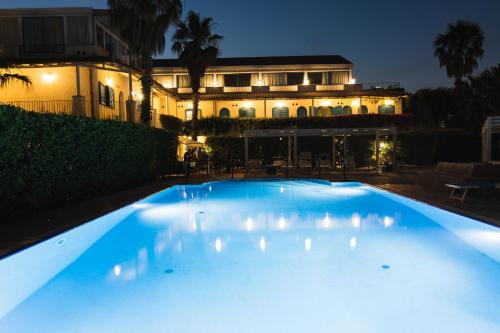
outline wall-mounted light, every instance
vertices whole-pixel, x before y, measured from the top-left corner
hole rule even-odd
[[[354,99],[352,102],[352,107],[359,107],[360,105],[360,100],[358,99]]]
[[[112,79],[111,78],[107,78],[106,81],[106,85],[109,86],[113,86],[113,82],[114,83]]]
[[[384,104],[385,106],[389,106],[394,105],[394,101],[389,99],[385,99],[387,100],[384,100]]]
[[[276,102],[276,107],[277,107],[281,108],[286,106],[286,103],[283,101],[280,101]]]
[[[304,78],[303,84],[305,85],[309,85],[310,84],[310,80],[306,77],[307,78]]]
[[[253,105],[251,101],[246,101],[242,103],[242,106],[245,108],[251,108]]]
[[[355,78],[351,78],[348,83],[351,84],[356,84],[356,79]]]
[[[56,79],[56,75],[54,74],[43,73],[42,76],[42,78],[45,83],[52,84]]]
[[[320,102],[321,106],[325,106],[324,107],[332,105],[330,104],[332,103],[328,100],[324,100]]]
[[[164,82],[163,85],[164,88],[172,88],[172,87],[171,83],[168,82]]]

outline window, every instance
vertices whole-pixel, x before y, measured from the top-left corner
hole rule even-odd
[[[57,17],[30,17],[22,19],[23,31],[23,50],[25,54],[42,53],[42,54],[53,53],[64,53],[64,32],[63,17]]]
[[[227,74],[225,75],[224,76],[224,86],[231,87],[244,87],[251,86],[251,74]]]
[[[339,105],[339,106],[334,107],[332,113],[333,116],[338,116],[343,115],[343,107]]]
[[[289,72],[291,73],[287,73],[287,85],[302,85],[304,82],[304,73],[302,72]]]
[[[368,107],[365,105],[361,105],[361,107],[359,109],[359,114],[368,114]]]
[[[319,107],[315,107],[314,110],[314,114],[315,116],[324,117],[328,117],[333,115],[334,113],[334,108],[330,106],[321,106]]]
[[[103,29],[99,26],[96,26],[96,44],[102,48],[104,48],[104,33]]]
[[[88,45],[90,41],[89,26],[89,16],[68,16],[67,19],[67,27],[68,27],[67,31],[68,37],[67,35],[69,45]]]
[[[352,113],[352,108],[350,106],[346,105],[347,106],[343,106],[342,109],[342,115],[351,115]]]
[[[238,114],[240,118],[256,118],[256,109],[254,108],[241,108],[238,110]]]
[[[189,88],[191,87],[190,76],[188,75],[178,75],[177,78],[177,87],[180,88]]]
[[[114,108],[115,107],[115,103],[114,99],[115,99],[114,89],[109,86],[105,85],[103,85],[100,81],[98,84],[99,102],[99,104],[104,105],[110,108]]]
[[[230,118],[230,113],[229,109],[225,108],[222,108],[219,112],[219,116],[222,118]]]
[[[323,73],[319,72],[309,72],[308,75],[309,83],[311,84],[318,85],[322,84],[323,77]]]
[[[275,107],[273,108],[272,109],[272,118],[288,118],[289,116],[289,108],[287,107]]]
[[[306,117],[307,117],[307,109],[304,107],[302,106],[297,109],[297,117],[301,118]]]
[[[186,109],[185,112],[185,120],[192,120],[193,113],[193,109]],[[200,109],[198,109],[198,119],[201,119],[202,117],[202,110]]]
[[[349,71],[335,71],[331,72],[327,72],[327,80],[326,84],[335,85],[341,84],[345,84],[349,82]]]
[[[379,106],[378,107],[378,113],[381,114],[386,114],[391,115],[395,114],[395,106],[393,105],[381,105]]]

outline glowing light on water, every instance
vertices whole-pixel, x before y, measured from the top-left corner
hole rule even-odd
[[[324,219],[323,217],[322,223],[324,228],[329,228],[331,225],[331,220],[328,213],[326,213]]]
[[[282,185],[280,188],[280,193],[284,193],[284,188]]]
[[[394,225],[394,219],[390,217],[386,216],[385,216],[383,220],[384,226],[386,228],[388,228]]]
[[[113,269],[113,272],[116,277],[119,277],[121,275],[122,269],[121,265],[115,265]]]
[[[355,228],[357,229],[361,227],[361,219],[360,215],[356,213],[357,214],[353,214],[351,220],[353,228]]]
[[[310,251],[312,247],[312,239],[310,238],[306,238],[304,242],[304,246],[306,251]]]
[[[261,251],[265,251],[266,249],[266,241],[264,237],[261,237],[259,243],[259,247]]]
[[[212,190],[212,186],[208,186],[210,187],[208,188],[210,193]]]
[[[351,248],[354,248],[352,249],[356,248],[357,244],[357,240],[356,237],[351,237],[350,240],[349,244]]]
[[[219,254],[222,250],[222,242],[220,238],[218,237],[215,242],[215,249]]]
[[[284,217],[280,217],[278,224],[279,229],[282,230],[286,227],[286,221]]]
[[[249,217],[246,222],[246,227],[247,231],[252,231],[253,227],[253,222],[252,218]]]

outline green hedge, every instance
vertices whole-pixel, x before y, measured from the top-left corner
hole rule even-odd
[[[309,128],[357,128],[380,127],[397,127],[401,130],[411,129],[413,122],[412,116],[406,115],[390,115],[368,114],[366,115],[352,115],[346,116],[324,117],[288,118],[268,118],[250,119],[213,117],[200,119],[198,122],[198,129],[200,134],[205,135],[241,135],[245,130],[258,129],[275,129],[298,128],[308,129]],[[191,121],[185,121],[183,124],[183,131],[186,135],[190,133]]]
[[[180,119],[174,116],[168,115],[160,115],[160,122],[162,126],[162,128],[170,132],[176,133],[180,133],[182,131],[183,125],[183,121]]]
[[[105,193],[145,183],[158,176],[168,173],[176,164],[177,136],[158,129],[117,121],[102,121],[80,117],[43,114],[27,112],[11,106],[0,105],[0,219],[13,218],[40,211],[79,199]]]

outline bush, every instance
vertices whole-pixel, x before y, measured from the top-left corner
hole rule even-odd
[[[399,158],[409,164],[422,165],[430,165],[439,162],[476,162],[481,160],[481,136],[477,134],[461,131],[417,131],[413,132],[399,134],[400,154]]]
[[[412,125],[412,117],[408,115],[391,115],[370,114],[366,115],[352,115],[346,116],[324,117],[288,118],[265,118],[257,119],[225,118],[213,117],[200,119],[197,126],[200,134],[216,136],[221,135],[229,135],[233,136],[242,135],[245,130],[262,129],[275,129],[298,128],[304,129],[315,128],[361,128],[384,127],[396,127],[401,130],[410,128]],[[183,124],[183,132],[189,136],[192,122],[186,120]]]
[[[40,211],[79,199],[139,185],[167,172],[176,164],[177,136],[158,129],[117,121],[102,121],[80,117],[43,114],[27,112],[11,106],[0,105],[0,190],[0,219],[11,218]]]
[[[174,116],[166,115],[160,115],[160,122],[162,126],[162,128],[170,132],[175,133],[180,133],[182,129],[183,124],[182,120]]]

